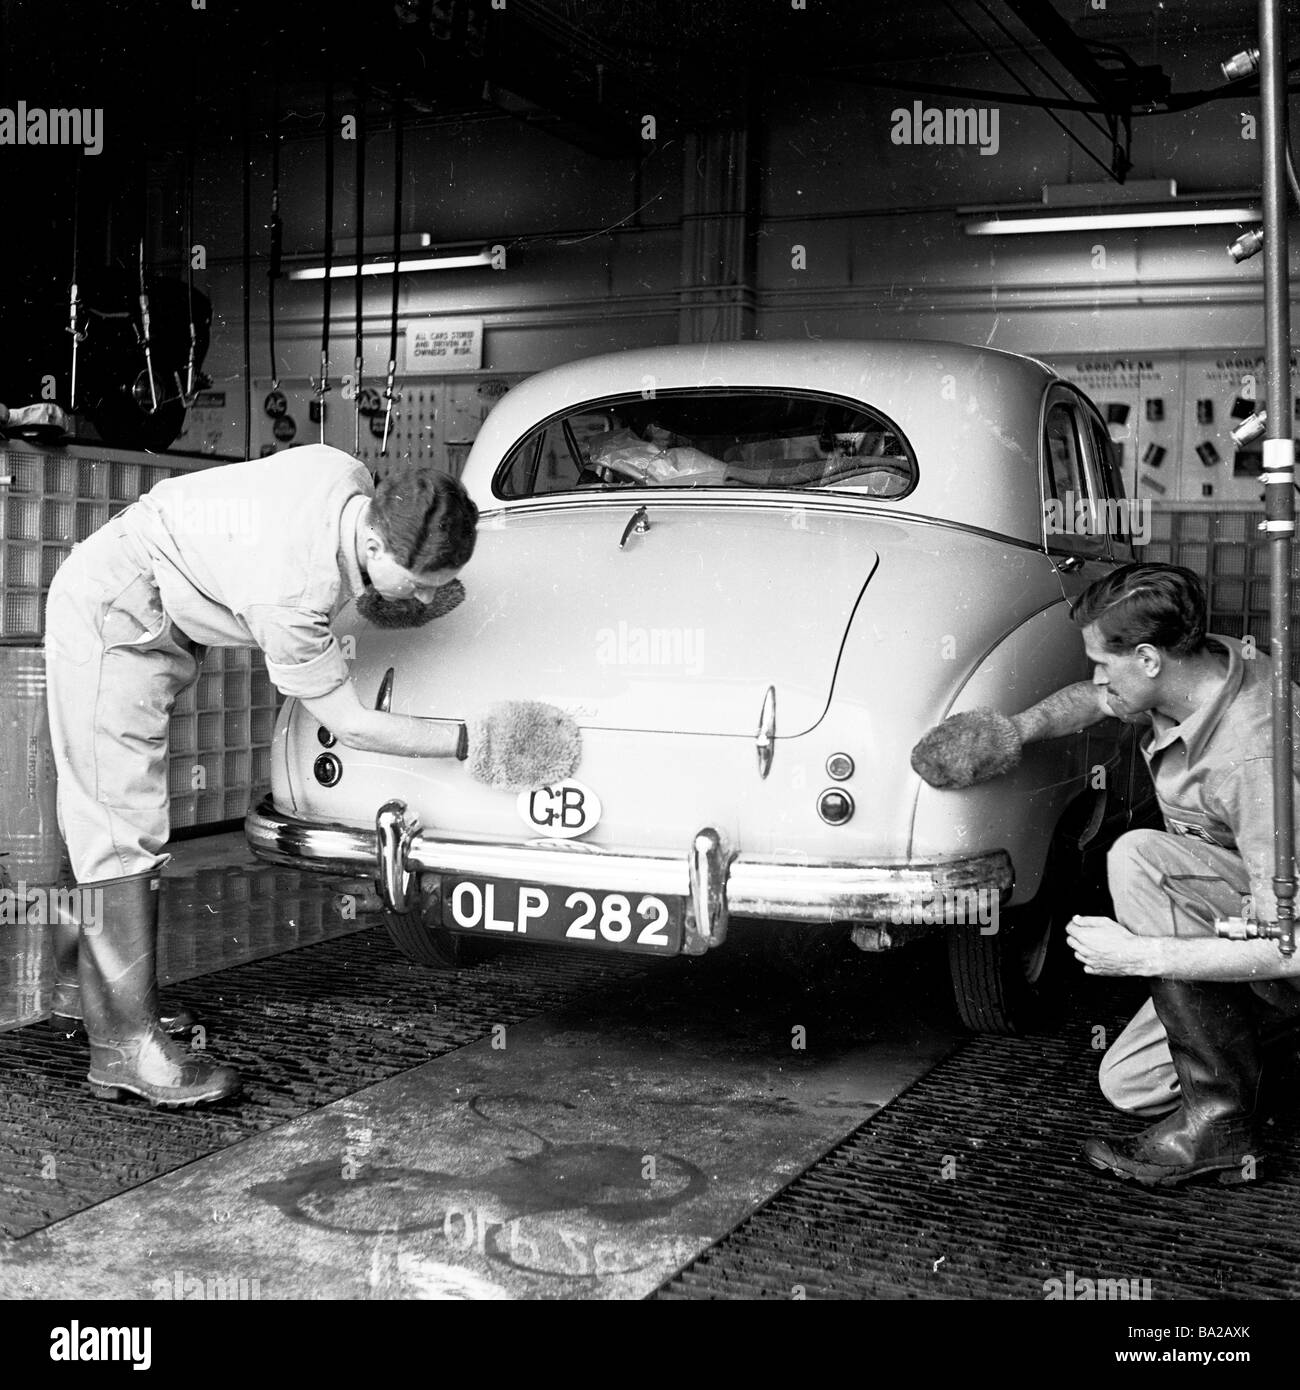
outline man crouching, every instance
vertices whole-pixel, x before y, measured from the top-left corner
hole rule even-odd
[[[1107,871],[1116,919],[1075,916],[1067,929],[1068,941],[1087,974],[1147,977],[1152,996],[1106,1053],[1099,1072],[1102,1091],[1118,1109],[1158,1121],[1129,1141],[1089,1139],[1084,1152],[1093,1165],[1150,1186],[1172,1185],[1215,1170],[1226,1183],[1250,1175],[1257,1152],[1254,1122],[1261,1075],[1261,1035],[1300,1017],[1300,955],[1285,959],[1272,941],[1219,939],[1214,922],[1252,913],[1260,921],[1275,920],[1270,661],[1251,646],[1205,633],[1205,594],[1195,574],[1177,566],[1142,564],[1122,567],[1088,588],[1072,610],[1095,674],[1009,719],[990,710],[955,716],[928,733],[913,751],[913,767],[933,786],[971,785],[953,766],[977,767],[976,781],[1012,766],[1023,743],[1070,734],[1113,716],[1144,726],[1140,740],[1167,830],[1134,830],[1120,837],[1110,852]],[[971,739],[986,745],[987,756],[971,755]]]

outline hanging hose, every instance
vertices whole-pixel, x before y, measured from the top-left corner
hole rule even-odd
[[[357,92],[356,137],[356,221],[354,382],[354,455],[360,452],[360,430],[362,395],[363,357],[363,285],[365,194],[365,89],[358,85]]]
[[[278,69],[274,64],[271,141],[272,145],[272,195],[270,229],[270,250],[268,270],[268,333],[272,393],[279,390],[279,380],[275,333],[275,283],[281,274],[283,229],[280,213],[280,101]]]
[[[66,331],[72,335],[72,343],[69,411],[75,411],[77,403],[78,352],[80,343],[85,340],[85,332],[80,329],[79,268],[79,211],[82,155],[76,154],[74,160],[72,251],[72,273],[69,306],[69,323]]]
[[[139,244],[139,297],[141,342],[144,353],[152,405],[151,413],[156,413],[159,406],[153,368],[151,328],[150,302],[146,289],[145,254],[145,237],[142,232]]]
[[[395,391],[403,203],[403,168],[404,138],[402,97],[400,87],[394,97],[394,180],[393,267],[391,297],[389,349],[385,395],[386,405],[381,454],[386,455],[394,408],[398,398]]]
[[[187,303],[189,334],[189,343],[185,382],[182,392],[182,399],[187,410],[193,402],[196,388],[197,358],[197,329],[194,312],[193,225],[195,166],[193,128],[191,120],[187,143],[185,205],[185,223],[183,249],[187,270]]]
[[[325,398],[330,389],[328,379],[333,250],[334,154],[333,143],[334,117],[332,77],[327,75],[325,103],[326,116],[324,138],[325,177],[324,278],[322,335],[320,357],[320,374],[316,386],[319,416],[320,443],[325,441]]]

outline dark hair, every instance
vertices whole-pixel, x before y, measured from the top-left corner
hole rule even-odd
[[[1176,656],[1190,656],[1206,648],[1206,597],[1200,578],[1185,567],[1161,564],[1128,564],[1090,585],[1071,608],[1071,617],[1080,627],[1097,625],[1105,649],[1116,652],[1130,651],[1144,642]]]
[[[371,504],[369,520],[398,564],[416,574],[447,568],[458,568],[470,560],[475,546],[478,509],[458,479],[425,463],[403,461],[392,464],[378,485]]]

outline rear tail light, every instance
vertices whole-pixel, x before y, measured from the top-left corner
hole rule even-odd
[[[855,803],[848,791],[841,787],[834,787],[821,792],[817,802],[817,811],[822,820],[831,825],[841,825],[850,820],[854,813]]]
[[[325,787],[332,787],[341,779],[342,771],[342,766],[338,757],[331,753],[323,753],[316,758],[313,767],[313,772],[318,782]]]

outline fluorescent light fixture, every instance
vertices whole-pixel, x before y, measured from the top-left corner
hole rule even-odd
[[[389,274],[441,270],[493,265],[492,252],[486,249],[479,252],[403,259],[399,264],[391,259],[365,263],[360,268],[361,276],[377,276]],[[314,266],[288,271],[288,278],[292,280],[325,280],[326,272],[324,266]],[[355,261],[333,263],[328,274],[331,279],[357,278],[358,270]]]
[[[1094,210],[1076,213],[1001,215],[977,218],[963,224],[967,235],[1002,235],[1219,224],[1257,223],[1263,221],[1260,209],[1244,206],[1222,207],[1198,207],[1152,208],[1144,211]]]

